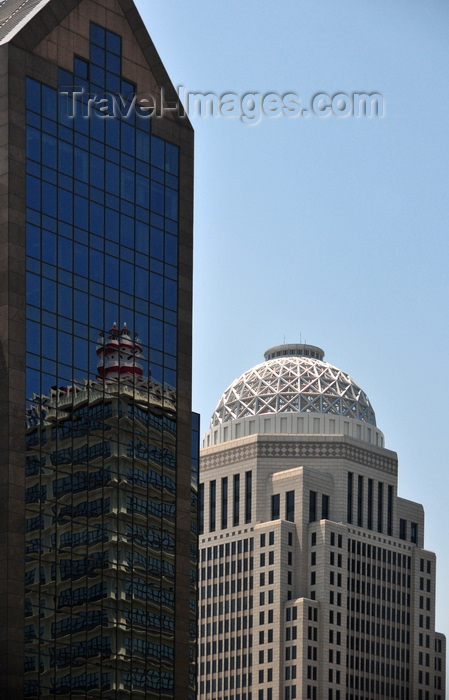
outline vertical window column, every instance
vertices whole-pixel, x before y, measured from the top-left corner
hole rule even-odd
[[[393,528],[393,486],[388,484],[388,492],[387,515],[387,534],[391,536]]]
[[[295,491],[290,491],[286,493],[286,520],[294,523],[295,515]]]
[[[245,523],[250,523],[252,518],[252,473],[253,472],[249,471],[245,473]]]
[[[280,494],[274,494],[271,498],[271,520],[276,520],[280,518]]]
[[[239,526],[240,504],[240,475],[235,473],[234,478],[233,501],[233,526]]]
[[[383,483],[379,481],[378,486],[378,497],[377,520],[377,528],[378,532],[383,532]]]
[[[211,532],[215,531],[216,525],[216,481],[214,480],[210,482],[209,487],[209,531]]]
[[[223,477],[221,483],[221,528],[226,529],[228,525],[227,520],[228,522],[228,477]]]
[[[309,522],[313,522],[316,521],[316,496],[317,496],[316,492],[310,490],[309,495]]]
[[[363,524],[363,476],[359,475],[358,478],[358,489],[357,512],[357,525],[361,527]]]
[[[329,507],[330,499],[329,495],[322,494],[322,519],[329,519]]]
[[[368,479],[368,492],[367,525],[368,529],[373,529],[373,479]]]
[[[198,487],[198,528],[199,534],[204,534],[204,484],[200,483]]]
[[[347,488],[347,522],[352,523],[353,499],[353,473],[348,471]]]

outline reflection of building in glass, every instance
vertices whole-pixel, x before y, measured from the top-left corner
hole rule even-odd
[[[153,95],[158,106],[176,107],[177,95],[133,3],[128,0],[29,0],[0,2],[0,197],[1,201],[0,350],[0,389],[3,399],[0,426],[0,603],[4,632],[0,639],[0,685],[5,698],[65,696],[101,697],[194,697],[195,690],[196,448],[197,420],[191,415],[191,294],[193,134],[189,122],[173,108],[154,118],[133,103],[134,95]],[[87,101],[106,95],[123,110],[102,111]],[[112,328],[96,343],[98,329]],[[132,337],[125,324],[139,331],[139,338]],[[26,449],[23,418],[25,406],[27,418]]]
[[[119,691],[124,698],[133,690],[153,688],[163,697],[172,697],[175,632],[175,599],[176,396],[173,389],[142,377],[138,359],[142,351],[126,329],[113,328],[98,346],[100,378],[51,390],[49,397],[40,397],[40,416],[31,415],[27,432],[26,527],[25,660],[27,697],[37,696],[40,686],[49,688],[54,694],[69,696],[73,689]]]
[[[239,696],[241,700],[371,700],[394,697],[403,700],[445,700],[445,637],[435,631],[435,554],[424,549],[424,515],[422,506],[397,496],[397,455],[386,448],[368,397],[347,374],[324,361],[324,352],[316,346],[293,344],[274,347],[265,353],[265,361],[239,376],[222,395],[202,444],[199,495],[200,558],[199,595],[199,700],[213,700]]]

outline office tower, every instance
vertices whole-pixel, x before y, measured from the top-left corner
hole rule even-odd
[[[134,5],[130,0],[5,0],[0,3],[0,387],[2,398],[0,429],[0,617],[0,686],[3,698],[71,697],[144,698],[195,697],[196,566],[196,494],[192,476],[192,438],[191,389],[191,295],[193,131],[176,106],[176,93]]]
[[[199,700],[368,700],[394,698],[405,700],[443,700],[445,696],[445,637],[435,631],[435,555],[424,549],[424,516],[422,506],[397,496],[397,455],[386,448],[368,397],[347,374],[324,361],[324,351],[308,344],[283,344],[266,351],[265,361],[239,376],[223,394],[213,414],[201,451],[199,607]]]

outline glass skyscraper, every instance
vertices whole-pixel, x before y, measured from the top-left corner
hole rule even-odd
[[[196,499],[197,427],[190,410],[192,197],[193,134],[188,120],[175,110],[176,94],[132,2],[14,1],[0,2],[0,171],[2,274],[0,283],[2,420],[1,493],[0,605],[5,623],[0,643],[0,684],[8,697],[100,697],[193,698],[195,693],[196,559]],[[147,107],[153,99],[159,113]]]

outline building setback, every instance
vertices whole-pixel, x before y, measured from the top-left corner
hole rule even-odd
[[[384,447],[384,439],[367,396],[348,375],[324,361],[324,352],[314,345],[296,344],[275,346],[265,353],[265,361],[238,377],[223,394],[212,417],[201,451],[199,607],[199,700],[371,700],[397,698],[403,700],[445,700],[445,637],[435,631],[435,554],[424,549],[424,515],[422,506],[397,496],[397,455]]]
[[[196,489],[192,466],[191,339],[193,132],[188,120],[177,112],[177,95],[132,0],[2,0],[0,10],[0,391],[2,398],[0,429],[0,689],[4,700],[26,697],[195,698],[196,644]],[[145,109],[154,100],[158,113]],[[135,94],[147,100],[135,105]]]

